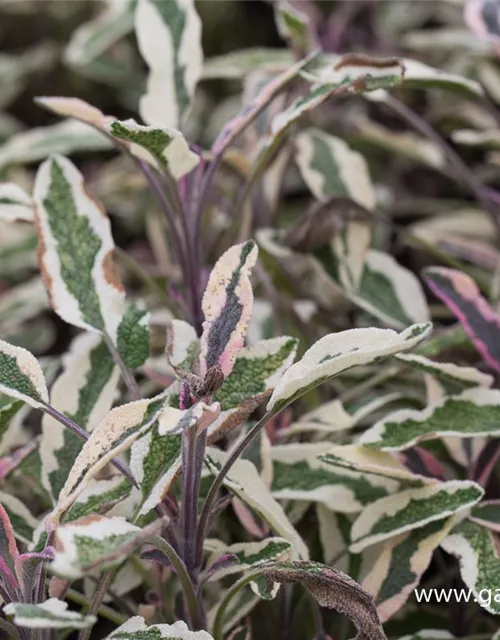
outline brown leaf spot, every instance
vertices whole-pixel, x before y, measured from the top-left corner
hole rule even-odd
[[[119,291],[125,291],[124,287],[118,275],[114,259],[114,253],[111,249],[105,256],[103,262],[103,267],[104,277],[107,282],[112,286]]]
[[[41,273],[42,279],[49,298],[50,303],[53,309],[55,309],[54,299],[52,294],[53,284],[52,279],[45,265],[44,257],[46,253],[46,248],[39,216],[36,205],[35,208],[35,225],[38,237],[38,243],[36,255],[37,255],[37,259]]]
[[[400,60],[394,57],[386,58],[372,58],[368,55],[357,53],[348,53],[350,54],[343,55],[334,68],[335,70],[339,70],[347,66],[358,66],[362,67],[369,66],[384,69],[398,66],[403,70],[404,68]]]

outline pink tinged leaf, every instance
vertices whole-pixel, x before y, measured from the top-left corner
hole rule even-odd
[[[266,534],[266,530],[259,525],[250,510],[239,499],[235,498],[232,503],[233,509],[240,523],[249,534],[257,538],[263,538]]]
[[[491,500],[487,501],[483,501],[474,507],[473,507],[469,518],[476,523],[496,533],[500,533],[500,500]]]
[[[16,561],[19,555],[14,535],[14,531],[7,513],[3,506],[0,504],[0,573],[1,579],[4,583],[6,588],[17,589],[20,587],[16,577],[15,566]]]
[[[0,458],[0,482],[1,482],[20,465],[22,461],[26,459],[39,445],[38,441],[35,439],[15,450],[11,455]]]
[[[15,561],[15,572],[24,595],[27,601],[31,601],[34,596],[38,586],[41,573],[44,563],[53,560],[55,552],[54,547],[47,547],[43,552],[29,552],[18,556]]]
[[[235,555],[230,553],[226,553],[228,554],[221,555],[209,568],[205,570],[201,577],[201,582],[204,583],[208,581],[213,575],[219,571],[233,566],[239,563],[238,557]]]
[[[496,438],[486,444],[474,462],[472,467],[469,473],[469,477],[474,480],[483,487],[486,487],[490,477],[495,468],[500,457],[500,443]]]
[[[445,471],[440,461],[431,453],[422,447],[417,446],[412,448],[408,454],[402,454],[400,457],[402,461],[408,469],[415,473],[425,476],[442,480],[445,480]]]
[[[237,353],[243,345],[246,332],[253,308],[253,294],[250,278],[251,271],[257,260],[258,249],[254,240],[231,247],[217,262],[211,274],[203,299],[203,310],[205,318],[201,340],[200,374],[203,378],[208,370],[218,364],[226,378],[232,372]]]
[[[467,275],[457,270],[433,267],[425,270],[424,275],[426,282],[431,289],[455,315],[460,322],[487,364],[500,373],[500,316],[496,314],[487,301],[481,294],[475,282]]]
[[[500,4],[495,0],[468,0],[464,12],[465,21],[469,29],[479,38],[488,40],[496,44],[498,50],[500,43]]]

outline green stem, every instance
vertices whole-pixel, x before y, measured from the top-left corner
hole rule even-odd
[[[261,570],[257,569],[244,576],[234,583],[226,592],[219,606],[214,620],[213,631],[214,640],[224,640],[223,629],[225,615],[231,601],[238,592],[261,574]]]
[[[115,253],[117,257],[126,267],[130,271],[148,287],[158,298],[164,304],[170,305],[171,301],[166,292],[147,271],[143,266],[122,249],[115,247]]]
[[[99,581],[95,592],[92,598],[88,611],[88,615],[97,615],[108,588],[115,574],[115,569],[109,569],[103,573]],[[78,636],[78,640],[89,640],[92,629],[92,625],[82,630]]]
[[[101,605],[97,612],[98,616],[106,619],[118,625],[120,625],[127,621],[127,617],[117,612],[113,609],[105,605]],[[89,609],[92,602],[82,594],[77,591],[69,588],[66,594],[66,598],[73,602]]]
[[[201,611],[194,586],[190,576],[184,563],[173,547],[165,540],[159,536],[154,536],[149,541],[167,556],[175,571],[182,586],[186,602],[187,610],[190,626],[195,630],[203,628],[203,615]]]
[[[0,618],[0,629],[4,631],[4,632],[8,634],[8,636],[16,640],[21,640],[20,637],[19,633],[16,627],[12,624],[2,618]]]
[[[104,340],[116,364],[119,368],[123,379],[126,385],[132,401],[136,401],[141,399],[141,393],[136,381],[132,374],[125,364],[121,356],[109,335],[103,333]]]

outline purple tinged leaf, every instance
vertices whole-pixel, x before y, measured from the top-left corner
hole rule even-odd
[[[320,606],[334,609],[350,618],[358,632],[355,640],[387,640],[379,619],[374,602],[370,594],[359,584],[342,572],[316,562],[272,562],[261,567],[262,574],[269,583],[275,582],[292,584],[299,583],[305,587],[313,596]]]
[[[15,561],[15,572],[22,590],[27,602],[31,601],[36,588],[37,590],[43,563],[53,560],[55,552],[54,547],[47,547],[43,552],[29,552],[18,556]]]
[[[291,82],[298,76],[300,71],[310,62],[311,57],[299,61],[267,83],[254,99],[239,113],[225,125],[215,142],[212,148],[212,152],[216,155],[221,154],[245,129],[264,108]]]
[[[227,640],[251,640],[251,633],[247,627],[242,625],[236,628],[230,635]]]
[[[209,580],[211,576],[220,571],[233,566],[239,563],[238,557],[234,554],[228,553],[219,557],[203,574],[201,579],[202,583],[204,583]]]
[[[424,277],[428,285],[434,293],[454,314],[460,322],[487,364],[500,373],[500,317],[481,294],[474,280],[464,273],[457,270],[439,267],[432,267],[424,271]]]
[[[211,274],[204,294],[202,306],[205,318],[201,340],[200,373],[203,378],[213,366],[219,365],[225,378],[231,373],[237,353],[243,346],[247,327],[252,313],[253,303],[253,294],[250,278],[251,271],[257,260],[258,249],[254,240],[242,244],[236,245],[227,250],[217,262]]]
[[[0,574],[4,582],[8,580],[11,588],[15,589],[19,588],[15,567],[19,554],[14,535],[14,531],[8,515],[4,507],[0,504]]]

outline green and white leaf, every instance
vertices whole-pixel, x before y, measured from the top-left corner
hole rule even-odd
[[[56,115],[67,118],[73,118],[103,131],[106,125],[114,119],[110,116],[106,116],[101,110],[80,98],[59,96],[39,96],[35,98],[36,104]]]
[[[370,248],[367,254],[359,289],[357,293],[358,303],[369,312],[382,319],[384,314],[389,324],[393,326],[397,323],[401,326],[414,322],[428,322],[430,318],[429,311],[422,285],[412,272],[399,264],[390,254]]]
[[[213,637],[205,631],[190,631],[185,622],[179,620],[173,624],[159,624],[147,626],[144,619],[140,616],[136,616],[131,618],[108,636],[105,640],[209,640],[213,640]]]
[[[332,243],[316,250],[314,255],[325,271],[339,288],[341,293],[358,306],[387,324],[395,328],[401,328],[413,322],[427,322],[430,318],[428,307],[422,287],[419,281],[411,271],[399,265],[391,255],[374,249],[367,250],[358,287],[355,291],[343,277],[345,258],[337,243]]]
[[[36,257],[37,237],[36,232],[31,225],[14,223],[10,223],[0,220],[0,273],[3,276],[10,276],[14,275],[19,278],[19,272],[23,273],[27,271],[36,269]]]
[[[14,603],[10,603],[4,606],[3,610],[6,615],[13,616],[15,625],[23,628],[44,629],[85,629],[94,625],[97,619],[94,615],[85,616],[75,611],[68,610],[68,604],[56,598],[51,598],[40,604]]]
[[[461,577],[465,584],[473,593],[478,603],[491,613],[500,615],[500,603],[492,596],[488,603],[484,598],[485,589],[490,595],[497,593],[500,576],[500,559],[494,534],[490,531],[469,520],[465,520],[451,532],[449,536],[441,543],[441,548],[459,559]]]
[[[149,68],[146,94],[140,100],[140,111],[142,119],[147,123],[155,126],[178,127],[185,117],[193,97],[197,83],[201,75],[203,63],[203,52],[201,46],[201,22],[192,0],[139,0],[135,16],[135,30],[140,52]]]
[[[357,553],[369,546],[405,532],[420,528],[431,522],[442,519],[470,508],[480,501],[485,491],[477,484],[471,481],[461,481],[457,480],[433,484],[420,488],[407,489],[396,494],[376,501],[366,507],[353,524],[351,531],[351,552]]]
[[[256,542],[239,543],[227,546],[222,544],[218,547],[216,552],[210,555],[207,561],[207,570],[223,555],[230,554],[236,557],[234,564],[216,570],[209,576],[209,581],[221,580],[223,577],[255,568],[267,562],[283,559],[289,555],[292,544],[287,540],[277,537],[272,537]]]
[[[12,525],[16,539],[26,544],[30,544],[35,530],[39,526],[39,521],[33,515],[22,501],[15,496],[4,491],[0,491],[0,502],[8,516]]]
[[[0,396],[0,453],[2,454],[10,451],[11,447],[9,441],[11,440],[10,436],[15,432],[21,417],[20,413],[24,406],[23,402],[16,400],[12,400],[4,395]],[[16,420],[13,419],[17,416]]]
[[[185,430],[196,426],[198,433],[204,431],[216,420],[220,413],[220,404],[217,402],[208,405],[200,401],[188,409],[183,410],[170,406],[164,407],[158,417],[158,432],[160,436],[166,436],[177,433],[180,434]]]
[[[349,545],[350,539],[349,535],[350,527],[350,523],[346,515],[334,512],[322,503],[316,503],[316,514],[318,525],[318,532],[321,544],[323,554],[322,559],[324,563],[333,566],[337,569],[346,572],[357,580],[354,570],[351,574],[352,567],[350,567],[350,557],[348,553],[342,553]]]
[[[302,443],[272,446],[271,453],[273,468],[272,493],[275,499],[301,500],[312,502],[320,502],[334,511],[345,513],[356,513],[375,501],[398,491],[400,483],[388,478],[376,477],[368,477],[364,474],[342,469],[334,469],[317,458],[331,449],[331,443]]]
[[[95,18],[79,26],[73,33],[64,53],[64,59],[70,66],[84,67],[104,53],[116,42],[126,35],[132,30],[134,22],[134,11],[137,0],[106,0],[106,9]]]
[[[138,517],[146,515],[161,502],[180,470],[181,464],[181,450],[182,438],[181,434],[167,435],[160,435],[158,422],[155,422],[146,433],[135,441],[131,448],[130,463],[131,470],[140,487],[142,496],[142,504],[138,512]],[[171,406],[178,405],[179,390],[179,384],[175,383],[165,392],[165,406]]]
[[[362,446],[363,445],[332,445],[326,453],[319,456],[320,460],[328,465],[342,469],[349,469],[366,474],[389,478],[400,481],[402,485],[411,486],[417,486],[437,482],[434,478],[415,474],[410,471],[392,454]]]
[[[38,362],[30,352],[23,348],[11,345],[4,341],[0,340],[0,392],[9,396],[23,401],[35,408],[43,408],[48,402],[48,392],[43,372]]]
[[[40,277],[36,276],[2,293],[0,300],[0,325],[3,335],[13,333],[18,329],[20,324],[35,317],[48,308],[49,302],[43,282]]]
[[[481,502],[471,510],[470,519],[476,523],[497,533],[500,532],[500,500],[487,500]]]
[[[352,413],[347,412],[341,401],[337,399],[330,401],[311,411],[299,417],[296,422],[292,423],[286,431],[287,437],[301,433],[317,432],[326,434],[346,431],[354,427],[363,419],[380,408],[401,398],[400,393],[390,393],[370,400],[361,406]]]
[[[166,392],[153,398],[135,401],[112,409],[93,431],[81,450],[59,495],[58,501],[51,517],[56,521],[74,502],[87,486],[89,481],[117,455],[127,449],[156,422],[165,405],[166,399]]]
[[[470,129],[454,130],[451,135],[452,140],[457,144],[470,147],[477,147],[492,150],[500,150],[500,133],[497,129],[482,131],[478,131]]]
[[[233,493],[263,519],[278,535],[292,543],[292,556],[307,559],[309,554],[307,547],[295,529],[290,522],[281,506],[272,496],[260,477],[258,471],[250,461],[240,459],[232,466],[224,481],[224,486]],[[204,459],[205,463],[212,474],[215,475],[225,462],[227,454],[215,448],[210,448]]]
[[[149,356],[150,346],[150,331],[149,326],[150,314],[145,310],[132,303],[130,303],[117,329],[117,338],[116,345],[119,353],[126,367],[133,370],[138,368],[144,364]]]
[[[490,387],[493,383],[493,377],[472,367],[466,367],[447,362],[438,362],[417,354],[397,354],[394,356],[397,361],[415,369],[439,379],[448,394],[458,393],[465,389],[478,386],[485,387]]]
[[[129,553],[128,545],[134,541],[141,532],[140,528],[119,517],[107,517],[92,515],[83,518],[77,521],[67,523],[57,527],[55,541],[56,551],[54,559],[50,564],[51,569],[57,576],[73,579],[79,578],[94,565],[99,564],[100,569],[121,562]],[[107,558],[112,556],[114,561],[101,563],[102,558]]]
[[[478,97],[485,94],[479,82],[458,74],[450,73],[439,68],[432,67],[420,61],[409,59],[404,59],[403,62],[405,68],[404,79],[404,85],[413,86],[420,88],[438,88],[447,89],[455,92]]]
[[[293,65],[294,61],[291,52],[284,48],[253,47],[241,49],[225,54],[211,57],[205,60],[202,75],[203,80],[221,79],[244,80],[249,74],[257,69],[284,70]]]
[[[360,91],[373,91],[379,89],[392,87],[401,83],[406,76],[406,69],[401,60],[391,59],[379,59],[357,54],[348,54],[344,56],[333,54],[322,54],[314,60],[307,70],[302,73],[305,78],[319,86],[324,84],[337,87],[351,83],[357,80],[364,80],[364,86],[360,83]]]
[[[51,399],[54,406],[84,429],[89,432],[104,418],[111,408],[116,395],[120,372],[112,358],[106,345],[98,334],[85,333],[78,336],[72,343],[69,352],[62,358],[63,371],[53,385]],[[83,446],[83,440],[50,415],[44,414],[42,421],[42,437],[40,447],[40,453],[42,465],[42,484],[55,503],[73,465]]]
[[[34,222],[33,202],[31,197],[26,191],[16,184],[12,183],[0,183],[0,219],[9,222],[19,221]]]
[[[183,320],[173,319],[168,323],[166,341],[166,352],[169,363],[173,366],[187,371],[191,371],[194,365],[199,349],[199,339],[193,326]]]
[[[191,171],[198,165],[200,159],[199,155],[191,151],[184,137],[179,130],[169,127],[158,127],[138,124],[132,119],[124,121],[114,121],[108,126],[108,130],[112,136],[127,144],[130,148],[130,152],[135,156],[147,162],[159,170],[167,170],[177,181]]]
[[[353,150],[340,138],[330,135],[319,129],[310,128],[301,132],[295,139],[296,150],[295,159],[303,179],[316,198],[321,200],[334,195],[346,196],[368,209],[372,209],[375,205],[375,193],[368,167],[364,158],[361,154]]]
[[[63,517],[63,523],[71,522],[92,514],[96,514],[101,515],[110,511],[119,503],[125,500],[131,495],[133,488],[131,481],[118,472],[108,478],[95,478],[90,481],[86,487]]]
[[[224,411],[238,407],[248,398],[264,398],[270,394],[285,372],[292,364],[296,354],[298,343],[296,338],[283,336],[260,341],[249,347],[244,347],[240,349],[236,357],[232,371],[226,378],[222,386],[213,397],[220,402]]]
[[[431,329],[431,324],[415,324],[400,333],[387,329],[370,328],[366,329],[354,329],[327,335],[315,343],[304,355],[302,359],[288,369],[278,383],[267,406],[268,410],[276,411],[283,408],[308,391],[344,371],[356,365],[365,365],[390,355],[413,348],[427,336]]]
[[[11,165],[31,163],[44,159],[51,154],[69,154],[77,152],[106,150],[111,148],[111,144],[101,133],[78,121],[68,120],[51,126],[36,128],[18,133],[13,136],[4,144],[0,146],[0,168]]]
[[[43,163],[37,173],[34,192],[39,243],[38,259],[53,308],[66,322],[85,329],[108,334],[112,341],[116,343],[118,327],[125,313],[125,295],[123,286],[116,273],[113,258],[114,246],[109,220],[99,203],[88,194],[81,174],[68,159],[57,155]]]
[[[303,53],[307,51],[309,42],[311,38],[310,33],[310,29],[308,16],[288,2],[281,0],[275,4],[275,20],[279,35],[292,46],[292,49],[299,53]]]
[[[284,272],[286,277],[291,279],[299,286],[303,283],[303,288],[299,290],[302,295],[306,295],[321,307],[328,309],[338,305],[340,297],[340,287],[326,271],[318,259],[311,254],[301,253],[292,250],[280,241],[280,234],[274,229],[265,228],[255,231],[261,249],[271,256]]]
[[[482,436],[495,436],[500,434],[500,391],[496,389],[489,389],[482,387],[469,388],[457,395],[444,397],[422,410],[404,409],[393,412],[362,434],[359,441],[362,444],[388,451],[406,449],[423,440],[434,439],[446,436],[459,436],[463,438],[474,438]]]
[[[479,97],[485,94],[479,82],[458,74],[448,72],[428,65],[420,61],[406,58],[401,60],[401,65],[404,69],[403,77],[399,79],[407,86],[425,89],[435,88],[444,89],[467,96]],[[317,69],[308,73],[310,80],[326,81],[342,58],[337,54],[321,54],[317,60]],[[367,94],[370,99],[385,100],[385,92]]]
[[[362,583],[364,588],[374,596],[380,621],[385,622],[401,609],[411,595],[430,563],[435,550],[447,535],[455,522],[455,516],[450,518],[436,521],[418,529],[393,537],[385,542],[373,567]]]
[[[383,126],[379,123],[361,114],[355,118],[356,134],[356,141],[364,145],[368,144],[384,151],[431,167],[435,169],[443,169],[446,164],[446,158],[441,148],[434,142],[411,131],[401,131]]]

